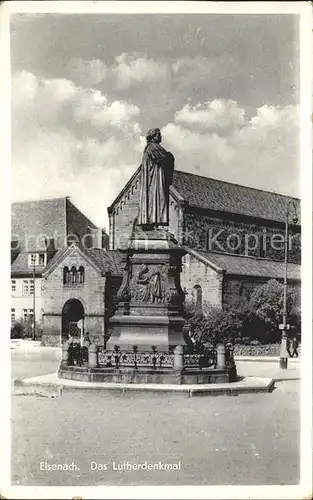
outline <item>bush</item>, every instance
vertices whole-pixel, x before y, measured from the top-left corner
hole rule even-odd
[[[185,311],[186,318],[189,325],[189,332],[194,348],[202,350],[204,345],[215,345],[220,342],[226,342],[231,339],[232,343],[247,345],[256,345],[280,342],[281,333],[278,327],[282,321],[283,303],[283,285],[274,279],[269,282],[255,289],[252,293],[249,301],[239,301],[222,307],[222,308],[205,304],[202,310],[194,304],[185,304]],[[301,315],[297,303],[295,290],[287,289],[287,314],[291,329],[295,332],[300,333],[301,327]]]
[[[33,334],[33,327],[31,322],[29,321],[24,321],[21,319],[17,321],[16,321],[11,328],[11,339],[26,338],[32,338]],[[36,322],[35,327],[35,337],[36,339],[40,339],[43,333],[42,326],[41,324]]]
[[[191,338],[196,349],[200,349],[205,345],[215,345],[220,342],[226,342],[230,339],[233,340],[240,332],[242,322],[232,307],[226,306],[222,308],[214,306],[205,306],[203,310],[200,309],[192,305],[186,306],[186,317],[190,326],[189,330]]]
[[[279,328],[279,324],[282,323],[284,288],[282,284],[273,279],[260,287],[256,288],[252,293],[250,299],[250,305],[258,320],[258,325],[259,335],[266,343],[279,342],[281,334]],[[287,315],[290,320],[294,302],[294,293],[291,289],[287,289]]]
[[[22,323],[17,321],[18,322],[15,322],[11,328],[11,339],[17,339],[22,338],[26,335],[24,335],[24,330],[23,325]]]
[[[229,340],[233,341],[235,337],[237,337],[241,330],[242,324],[242,320],[239,316],[234,308],[230,306],[226,306],[222,308],[212,306],[205,316],[205,330],[201,337],[201,342],[206,343],[211,343],[215,345],[220,342],[226,342]]]

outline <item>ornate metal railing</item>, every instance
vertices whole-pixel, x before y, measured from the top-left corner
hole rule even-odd
[[[184,366],[187,368],[201,368],[213,367],[215,368],[217,364],[217,354],[216,349],[213,348],[206,352],[199,354],[185,354],[184,357]]]
[[[68,345],[67,364],[70,366],[95,366],[118,369],[123,367],[136,369],[143,368],[157,369],[168,368],[174,368],[178,366],[182,366],[186,369],[196,369],[224,367],[230,367],[235,365],[234,358],[234,349],[232,344],[228,344],[224,347],[207,346],[200,352],[184,352],[181,350],[177,359],[175,353],[171,354],[167,352],[158,351],[157,346],[151,346],[151,351],[139,352],[138,346],[134,345],[131,350],[120,350],[120,347],[116,345],[113,350],[107,351],[103,348],[98,348],[94,345],[94,350],[89,352],[86,346],[81,347],[79,343],[73,343]],[[95,361],[92,361],[93,357],[93,351],[95,356]],[[178,360],[180,355],[181,362]],[[89,353],[91,357],[89,360]]]
[[[158,351],[156,346],[151,346],[151,351],[142,352],[138,352],[138,346],[134,345],[131,351],[126,351],[120,350],[119,346],[114,346],[114,350],[107,351],[103,348],[99,348],[98,353],[98,363],[100,367],[114,368],[118,369],[122,367],[127,367],[136,369],[143,367],[155,369],[160,368],[173,368],[174,364],[174,354],[170,354],[166,352]],[[218,363],[217,348],[212,346],[206,348],[200,353],[184,353],[183,358],[183,363],[185,368],[216,368]],[[233,346],[225,345],[225,365],[230,366],[234,365],[233,350]]]
[[[173,355],[163,352],[158,352],[155,346],[151,346],[151,351],[143,352],[138,352],[138,347],[134,345],[132,351],[121,351],[119,347],[114,345],[114,351],[106,351],[103,349],[99,349],[98,354],[98,360],[99,366],[108,367],[120,368],[121,366],[126,367],[132,367],[136,369],[140,367],[147,367],[155,369],[158,368],[171,368],[173,365]]]

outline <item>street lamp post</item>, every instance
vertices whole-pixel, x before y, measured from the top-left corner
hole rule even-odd
[[[284,272],[283,295],[283,321],[281,326],[282,332],[281,338],[280,355],[280,368],[287,369],[288,365],[288,356],[287,343],[288,335],[287,333],[289,325],[287,323],[287,290],[288,280],[287,276],[288,268],[288,245],[289,225],[290,205],[293,204],[294,212],[296,213],[296,209],[294,200],[290,200],[287,205],[285,225],[284,252]],[[293,218],[293,223],[297,225],[298,219],[296,215]]]

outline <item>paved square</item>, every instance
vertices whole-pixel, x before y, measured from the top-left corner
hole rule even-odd
[[[67,393],[58,398],[18,395],[12,397],[12,484],[45,486],[100,485],[131,485],[238,484],[296,484],[299,480],[299,380],[290,380],[276,383],[276,388],[272,394],[245,394],[235,397],[227,396],[188,398],[177,395],[115,394],[93,394],[85,392]],[[148,462],[181,463],[181,470],[113,471],[113,464],[126,462],[137,463]],[[68,471],[56,471],[40,470],[40,462],[60,464],[76,463],[80,470]],[[20,363],[15,366],[21,356],[17,351],[13,351],[13,373],[26,377],[28,364],[24,361],[24,373]],[[39,352],[29,356],[28,363],[34,361],[31,375],[43,373]],[[44,350],[49,371],[58,358]],[[107,470],[91,470],[91,462],[106,464]]]

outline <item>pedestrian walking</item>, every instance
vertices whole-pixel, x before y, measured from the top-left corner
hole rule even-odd
[[[288,335],[287,340],[287,350],[289,357],[292,357],[292,351],[291,353],[292,345],[292,341]]]
[[[292,340],[292,350],[291,357],[298,357],[298,348],[299,344],[298,340],[296,336],[294,336]]]

